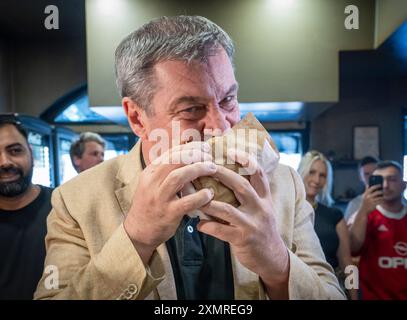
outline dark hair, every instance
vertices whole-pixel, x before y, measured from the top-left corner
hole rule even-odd
[[[389,160],[385,160],[387,161],[382,161],[377,164],[377,168],[375,169],[384,169],[390,167],[396,168],[399,172],[402,177],[403,175],[403,169],[401,164],[395,161]]]
[[[24,127],[22,126],[21,122],[16,119],[13,115],[7,115],[1,114],[0,117],[0,128],[6,125],[13,125],[18,131],[25,139],[28,145],[28,134]]]
[[[362,158],[359,163],[359,169],[368,164],[376,164],[380,161],[378,159],[372,156],[367,156],[363,158]]]

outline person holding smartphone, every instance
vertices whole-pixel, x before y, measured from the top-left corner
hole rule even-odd
[[[359,178],[361,182],[362,182],[364,186],[364,190],[369,189],[369,179],[372,174],[376,168],[377,164],[380,161],[376,158],[371,156],[365,156],[359,163],[358,168]],[[363,193],[356,197],[351,200],[348,204],[344,216],[344,218],[347,223],[353,217],[355,212],[359,209],[362,203]]]
[[[362,300],[381,299],[407,299],[407,208],[404,203],[403,196],[406,184],[403,180],[403,171],[401,165],[394,161],[379,162],[370,180],[369,187],[364,193],[361,207],[356,214],[350,228],[351,246],[352,253],[360,256],[359,274],[360,278],[360,291]]]

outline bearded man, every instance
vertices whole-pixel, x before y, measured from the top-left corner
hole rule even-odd
[[[33,166],[33,155],[27,139],[27,133],[19,122],[6,116],[0,116],[0,250],[2,258],[0,260],[0,300],[16,299],[20,300],[32,299],[37,284],[42,274],[45,254],[46,219],[50,210],[50,201],[52,189],[32,184]]]

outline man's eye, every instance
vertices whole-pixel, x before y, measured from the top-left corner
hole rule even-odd
[[[22,153],[23,150],[19,148],[14,148],[10,150],[10,154],[14,155],[18,155],[18,154]]]
[[[231,102],[234,98],[234,96],[229,96],[227,97],[223,100],[225,103]]]
[[[236,97],[234,96],[228,96],[222,100],[221,103],[222,107],[225,109],[229,110],[234,108],[235,104]]]
[[[188,119],[197,119],[201,118],[205,115],[206,111],[206,107],[204,106],[194,106],[182,110],[180,113],[182,116]]]
[[[205,107],[199,106],[196,106],[192,107],[182,110],[182,112],[192,113],[200,111],[203,111],[201,110]]]

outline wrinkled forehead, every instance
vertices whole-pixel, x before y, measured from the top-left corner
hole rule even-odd
[[[192,86],[196,87],[200,92],[204,87],[211,91],[215,90],[216,95],[220,95],[224,91],[230,88],[233,83],[236,82],[233,67],[229,58],[223,49],[218,51],[216,55],[209,56],[203,60],[181,61],[183,60],[168,60],[157,63],[154,67],[154,72],[158,83],[158,87],[162,89],[169,85],[172,87],[177,87],[177,84],[184,85],[187,83],[192,89]]]

